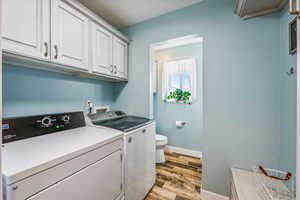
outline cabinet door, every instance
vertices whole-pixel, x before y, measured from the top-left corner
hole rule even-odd
[[[121,151],[117,151],[104,159],[82,170],[68,178],[39,193],[28,199],[29,200],[83,200],[97,200],[101,199],[106,200],[113,200],[120,196],[122,191],[121,187],[122,181]]]
[[[126,154],[125,177],[126,181],[125,183],[126,191],[125,189],[125,194],[126,198],[124,199],[133,200],[140,200],[144,199],[144,184],[145,186],[144,179],[144,165],[145,167],[144,158],[144,145],[143,147],[144,138],[140,131],[131,134],[127,137],[126,138]]]
[[[113,42],[113,64],[115,68],[114,72],[115,76],[119,77],[120,78],[127,78],[127,73],[128,51],[128,47],[127,43],[123,42],[123,41],[116,37],[114,37]]]
[[[94,23],[91,23],[91,42],[90,42],[92,49],[92,71],[98,73],[109,75],[113,75],[112,56],[112,34],[103,28],[98,25]]]
[[[145,162],[144,171],[144,183],[145,181],[144,190],[144,194],[146,195],[150,190],[154,184],[155,182],[155,166],[156,158],[155,129],[155,125],[151,125],[153,126],[149,126],[141,132],[144,134],[144,164]]]
[[[125,167],[126,189],[125,193],[126,199],[135,200],[139,200],[144,199],[147,194],[150,190],[154,184],[155,180],[155,130],[154,126],[150,126],[146,128],[135,132],[131,134],[127,137],[126,146],[126,165]]]
[[[74,67],[81,69],[88,70],[88,36],[88,18],[80,12],[66,3],[61,0],[53,0],[51,3],[52,13],[51,17],[52,23],[51,35],[52,43],[52,61],[62,64]]]
[[[28,0],[24,1],[16,0],[3,0],[2,15],[3,16],[2,25],[3,33],[2,31],[3,50],[20,55],[42,59],[50,59],[50,48],[49,44],[50,38],[50,0]]]

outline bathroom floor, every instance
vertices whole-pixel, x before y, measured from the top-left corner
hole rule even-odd
[[[202,171],[202,161],[201,159],[174,153],[165,152],[166,159],[166,163],[156,165],[156,182],[154,186],[145,199],[146,200],[200,200],[200,187],[201,183]]]

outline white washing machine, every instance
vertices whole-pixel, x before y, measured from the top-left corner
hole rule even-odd
[[[107,127],[119,130],[124,132],[124,170],[125,200],[143,200],[147,194],[153,186],[155,182],[155,168],[156,156],[155,133],[155,122],[152,120],[140,117],[126,115],[123,111],[118,111],[114,112],[110,112],[102,113],[92,120],[94,125]]]

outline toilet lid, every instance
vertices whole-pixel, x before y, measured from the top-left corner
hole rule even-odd
[[[156,141],[162,141],[167,140],[167,137],[162,135],[156,135]]]

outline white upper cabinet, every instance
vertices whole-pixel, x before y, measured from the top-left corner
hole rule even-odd
[[[19,54],[19,55],[32,57],[40,59],[50,59],[50,0],[28,0],[24,1],[16,0],[3,0],[2,16],[3,18],[2,23],[2,27],[3,49],[8,52],[15,53]]]
[[[123,80],[127,80],[127,71],[128,39],[121,33],[107,24],[104,20],[93,13],[76,0],[3,0],[2,17],[2,27],[3,32],[2,36],[3,46],[3,50],[7,53],[5,58],[6,62],[14,62],[14,58],[20,66],[30,66],[44,70],[53,70],[57,72],[70,72],[87,77],[102,79],[104,77],[111,79]],[[30,64],[25,65],[23,62],[24,56]]]
[[[100,26],[92,22],[91,25],[91,55],[92,59],[91,63],[92,71],[94,72],[103,74],[108,75],[113,75],[112,56],[112,38],[113,38],[112,34]]]
[[[52,23],[51,31],[52,53],[52,60],[55,62],[66,65],[82,69],[88,70],[88,46],[89,38],[88,29],[89,19],[83,14],[66,3],[60,0],[52,0],[52,13],[51,17]]]
[[[127,79],[127,71],[128,53],[128,44],[116,37],[114,37],[113,40],[113,57],[114,73],[116,77]]]

